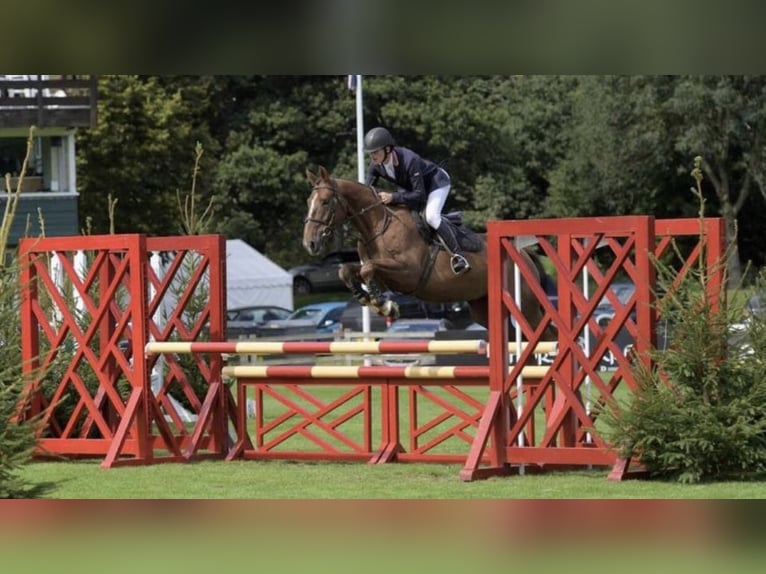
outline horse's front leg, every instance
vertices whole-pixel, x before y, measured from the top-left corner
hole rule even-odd
[[[393,301],[385,299],[377,282],[372,277],[365,282],[360,272],[362,265],[357,263],[343,264],[339,270],[339,277],[352,293],[355,298],[364,306],[368,306],[374,310],[378,314],[388,317],[398,318],[398,305]]]
[[[370,297],[368,293],[363,287],[363,280],[360,273],[362,265],[359,263],[349,263],[341,265],[339,269],[339,277],[351,292],[354,297],[360,302],[360,304],[365,306],[370,304]]]
[[[369,306],[382,316],[396,320],[399,316],[399,308],[397,303],[390,299],[385,298],[378,283],[375,278],[376,270],[376,264],[372,261],[367,261],[361,265],[360,274],[362,280],[367,287],[369,299]]]

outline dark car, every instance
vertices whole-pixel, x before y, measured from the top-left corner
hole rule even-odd
[[[285,319],[293,312],[285,308],[271,305],[262,305],[231,309],[227,311],[227,336],[231,338],[243,335],[248,335],[255,334],[257,330],[271,320]]]
[[[339,268],[346,263],[360,263],[360,257],[355,249],[346,249],[329,253],[317,261],[296,266],[288,270],[293,277],[293,291],[295,295],[303,295],[319,291],[342,290],[347,288],[338,276]]]
[[[423,301],[414,296],[388,292],[384,296],[390,298],[397,303],[399,310],[399,319],[447,319],[456,328],[463,328],[471,323],[470,308],[466,302],[448,303],[436,303]],[[343,329],[362,332],[362,307],[356,299],[351,298],[347,303],[340,320]],[[390,323],[387,319],[371,310],[370,315],[370,332],[381,332],[386,330]]]

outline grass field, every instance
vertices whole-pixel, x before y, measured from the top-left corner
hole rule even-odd
[[[647,480],[607,481],[607,468],[503,477],[464,483],[459,477],[462,464],[394,463],[371,465],[363,462],[347,463],[271,461],[208,461],[186,464],[172,463],[140,467],[100,468],[100,459],[88,460],[32,463],[23,469],[23,476],[28,482],[42,486],[40,497],[58,499],[145,499],[364,500],[386,499],[425,500],[532,499],[766,499],[766,476],[747,482],[716,482],[697,485],[685,485],[665,481]],[[311,389],[316,404],[331,404],[339,392],[337,388],[318,386]],[[431,401],[422,401],[417,408],[422,423],[438,416],[442,409]],[[453,438],[437,448],[438,452],[467,454],[469,445]],[[357,417],[348,421],[342,431],[352,438],[362,435],[361,420]],[[298,432],[293,444],[299,451],[316,452],[317,448]],[[265,420],[269,421],[280,415],[283,404],[264,403]],[[466,392],[483,404],[486,388],[466,388]],[[373,437],[379,436],[380,420],[373,421]],[[409,410],[403,402],[400,417],[407,421]],[[544,428],[544,419],[536,422],[538,428]],[[431,389],[437,395],[444,390]],[[284,430],[278,426],[274,432],[279,433]],[[454,424],[449,418],[444,424]],[[306,400],[293,398],[296,403]]]
[[[416,499],[662,499],[766,499],[766,480],[742,482],[718,482],[696,485],[683,485],[672,482],[643,480],[607,481],[607,469],[553,472],[533,475],[501,477],[464,483],[458,476],[461,465],[392,463],[381,465],[361,463],[307,463],[280,461],[207,461],[189,464],[163,464],[150,466],[102,469],[96,460],[69,462],[34,462],[24,469],[23,476],[31,482],[49,487],[43,497],[63,499],[136,499],[145,498],[168,499]]]
[[[754,573],[762,571],[764,556],[759,540],[761,514],[757,505],[701,499],[765,498],[766,481],[741,483],[723,482],[694,486],[644,481],[608,482],[604,471],[581,471],[501,478],[465,483],[458,478],[459,466],[407,464],[370,465],[362,464],[262,462],[212,462],[101,469],[96,461],[33,463],[23,473],[36,482],[55,482],[47,497],[79,500],[6,501],[0,504],[0,549],[4,572],[108,572],[163,571],[193,574],[221,570],[284,572],[390,574],[394,572],[432,572],[462,574],[480,569],[525,569],[540,574],[567,572],[595,574],[615,570],[680,574]]]
[[[766,478],[744,482],[716,482],[697,485],[684,485],[672,482],[637,480],[614,482],[606,480],[607,468],[495,478],[467,483],[459,479],[460,464],[385,464],[264,461],[210,461],[188,464],[164,464],[142,467],[128,467],[105,470],[99,466],[100,460],[81,460],[68,462],[33,462],[23,469],[22,474],[30,483],[41,486],[41,497],[51,499],[228,499],[275,500],[378,500],[581,499],[766,499]],[[341,297],[337,294],[316,294],[296,302],[296,306],[315,300]],[[419,407],[423,419],[432,415],[428,405]],[[484,389],[472,389],[471,393],[485,393]],[[267,411],[267,421],[277,414]],[[453,447],[449,443],[445,448],[451,453]]]

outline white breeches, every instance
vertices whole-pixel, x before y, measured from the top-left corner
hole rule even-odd
[[[435,189],[429,193],[425,210],[425,219],[429,226],[437,230],[441,223],[441,218],[442,210],[448,196],[451,186],[448,185],[443,187]]]

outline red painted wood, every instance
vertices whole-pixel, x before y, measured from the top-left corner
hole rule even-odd
[[[222,458],[228,450],[227,424],[236,414],[229,411],[233,401],[226,386],[212,384],[212,377],[222,369],[221,356],[195,360],[201,374],[209,384],[199,397],[185,369],[172,358],[164,358],[170,370],[156,395],[151,388],[150,372],[158,357],[145,357],[142,350],[151,333],[155,337],[201,338],[211,336],[222,337],[224,330],[225,239],[220,236],[152,238],[131,234],[125,235],[50,238],[22,240],[20,254],[22,265],[22,356],[29,374],[38,366],[44,369],[65,358],[68,362],[50,373],[60,373],[59,379],[38,377],[29,387],[32,398],[27,416],[41,416],[46,423],[47,446],[53,454],[104,456],[102,465],[107,467],[130,460],[142,464],[183,458],[181,448],[187,449],[186,456],[214,454]],[[171,388],[180,389],[199,420],[190,430],[174,411],[168,394]],[[190,304],[196,289],[205,283],[212,293],[192,326],[184,322],[184,305]],[[169,273],[160,279],[150,267],[149,251],[164,251],[173,261]],[[163,297],[175,290],[179,304],[173,309],[165,328],[154,323]],[[50,262],[55,257],[60,263],[61,277],[52,277]],[[168,452],[160,457],[155,453],[160,450]]]

